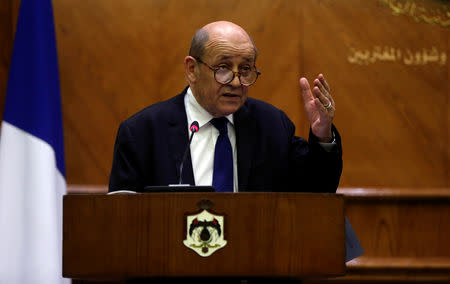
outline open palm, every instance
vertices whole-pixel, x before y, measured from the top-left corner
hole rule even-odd
[[[307,79],[302,77],[300,80],[300,85],[306,114],[311,125],[311,129],[314,135],[322,142],[330,142],[332,138],[331,128],[335,113],[335,105],[330,93],[330,88],[323,75],[321,73],[314,81],[314,86],[312,90]]]

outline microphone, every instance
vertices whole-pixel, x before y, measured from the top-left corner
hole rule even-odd
[[[195,133],[199,131],[199,124],[197,121],[193,121],[190,126],[191,135],[188,143],[186,148],[180,165],[179,172],[180,173],[179,178],[179,185],[182,185],[182,175],[183,167],[185,160],[187,156],[188,151],[190,147],[191,142]]]

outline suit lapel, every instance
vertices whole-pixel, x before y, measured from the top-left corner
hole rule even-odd
[[[236,141],[237,152],[238,174],[239,191],[248,191],[248,182],[251,164],[252,150],[253,140],[254,134],[253,136],[254,127],[252,126],[252,122],[250,118],[250,114],[246,103],[236,112],[234,117],[235,121]]]
[[[169,135],[169,147],[176,171],[177,182],[178,181],[181,161],[182,161],[183,155],[188,143],[188,134],[187,119],[184,102],[184,98],[187,88],[182,93],[175,97],[170,111],[171,113],[168,123]],[[189,150],[183,166],[182,181],[185,184],[195,185],[190,152]]]

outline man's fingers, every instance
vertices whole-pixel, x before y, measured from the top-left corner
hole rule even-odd
[[[328,92],[329,92],[330,94],[331,90],[328,84],[323,75],[324,74],[319,74],[318,78],[319,78],[320,81],[327,91]]]
[[[330,104],[331,100],[326,97],[320,90],[319,87],[315,86],[313,89],[314,94],[319,100],[323,106],[323,108],[324,108]]]
[[[307,79],[303,77],[300,80],[300,85],[302,93],[305,103],[314,100],[319,109],[326,112],[330,110],[330,108],[334,108],[334,102],[329,91],[329,87],[322,74],[319,74],[318,79],[315,79],[313,82],[314,85],[312,91],[309,84]]]
[[[303,77],[301,77],[299,83],[300,81],[300,86],[303,98],[305,102],[307,102],[313,100],[314,100],[314,98],[310,88],[310,86],[307,79]]]
[[[317,79],[314,80],[314,85],[317,86],[324,95],[328,97],[329,96],[327,96],[328,92],[322,83]]]
[[[327,113],[327,111],[324,106],[322,102],[319,98],[316,98],[315,97],[314,102],[317,107],[319,112],[325,114]]]
[[[329,102],[330,100],[333,105],[334,103],[334,101],[329,91],[329,87],[327,87],[324,85],[324,81],[321,81],[319,76],[319,79],[315,79],[314,81],[314,85],[317,86],[322,93],[328,100]]]

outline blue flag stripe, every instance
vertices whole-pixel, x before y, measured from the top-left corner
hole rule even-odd
[[[60,90],[56,44],[51,0],[22,0],[17,25],[10,69],[5,103],[4,120],[17,127],[49,143],[55,151],[58,169],[64,177],[65,175],[64,154]]]

